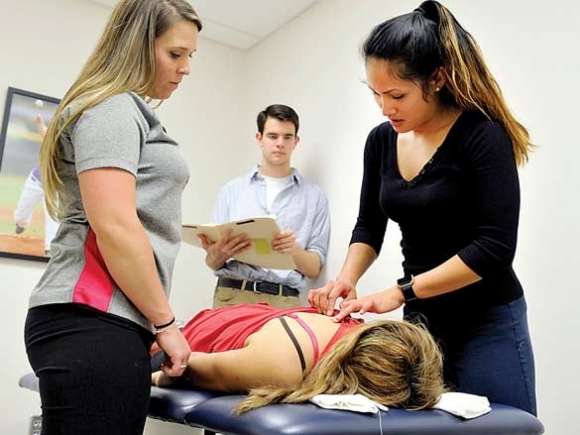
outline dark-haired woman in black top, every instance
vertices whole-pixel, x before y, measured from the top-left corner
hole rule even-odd
[[[436,1],[425,1],[413,12],[390,19],[375,27],[363,45],[368,86],[388,121],[372,130],[366,143],[359,213],[345,262],[336,279],[309,293],[309,303],[329,315],[338,297],[344,298],[337,321],[354,312],[387,313],[404,305],[404,317],[423,322],[439,341],[445,356],[445,376],[448,383],[460,391],[487,396],[491,401],[516,406],[536,415],[534,360],[527,322],[526,305],[521,285],[512,267],[516,247],[520,200],[517,166],[525,163],[532,145],[527,131],[512,115],[474,40],[446,8]],[[356,284],[380,253],[388,220],[396,221],[401,228],[404,276],[382,291],[357,299]]]

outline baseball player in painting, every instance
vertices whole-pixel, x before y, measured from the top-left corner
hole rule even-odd
[[[44,202],[44,192],[38,163],[30,172],[25,182],[16,207],[14,213],[14,218],[16,222],[15,234],[22,234],[29,225],[32,219],[33,212],[38,203]],[[45,255],[49,256],[51,241],[54,237],[58,228],[58,223],[51,219],[43,206],[44,214],[44,223]],[[43,138],[47,128],[42,117],[39,114],[35,119],[37,131]]]

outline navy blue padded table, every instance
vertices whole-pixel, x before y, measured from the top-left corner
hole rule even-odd
[[[225,435],[439,435],[542,435],[545,429],[539,419],[524,411],[509,406],[491,403],[492,412],[468,421],[439,410],[411,411],[396,409],[390,409],[379,414],[363,414],[345,411],[323,409],[311,403],[299,404],[272,404],[237,416],[231,412],[243,395],[222,395],[211,391],[152,387],[149,416],[153,418],[203,429],[206,435],[214,435],[218,433]],[[32,372],[19,379],[19,386],[38,392],[38,380]]]
[[[440,410],[410,411],[392,408],[379,414],[363,414],[345,411],[323,409],[313,404],[275,404],[253,410],[241,415],[234,415],[232,411],[236,403],[244,396],[238,395],[219,396],[214,393],[195,390],[165,389],[153,387],[149,413],[150,417],[184,424],[204,429],[207,435],[218,433],[226,435],[422,435],[538,435],[544,434],[544,427],[538,419],[529,413],[506,405],[492,404],[492,411],[486,415],[469,420],[464,420]]]

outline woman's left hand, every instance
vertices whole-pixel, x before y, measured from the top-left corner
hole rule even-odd
[[[386,313],[397,309],[403,305],[404,299],[402,292],[397,286],[383,291],[354,299],[341,301],[340,312],[333,317],[334,321],[339,322],[352,313],[357,313],[361,314],[370,313]]]

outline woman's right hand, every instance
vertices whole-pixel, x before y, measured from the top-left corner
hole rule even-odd
[[[331,280],[323,287],[310,290],[308,296],[308,301],[311,307],[313,307],[317,309],[319,313],[328,315],[329,316],[333,315],[337,299],[342,298],[345,300],[355,299],[357,295],[355,286],[351,283],[338,277],[336,280]]]
[[[156,341],[159,346],[165,353],[167,358],[161,366],[161,370],[167,375],[173,377],[181,376],[186,368],[191,353],[189,345],[182,333],[176,324],[173,325],[156,334]]]

